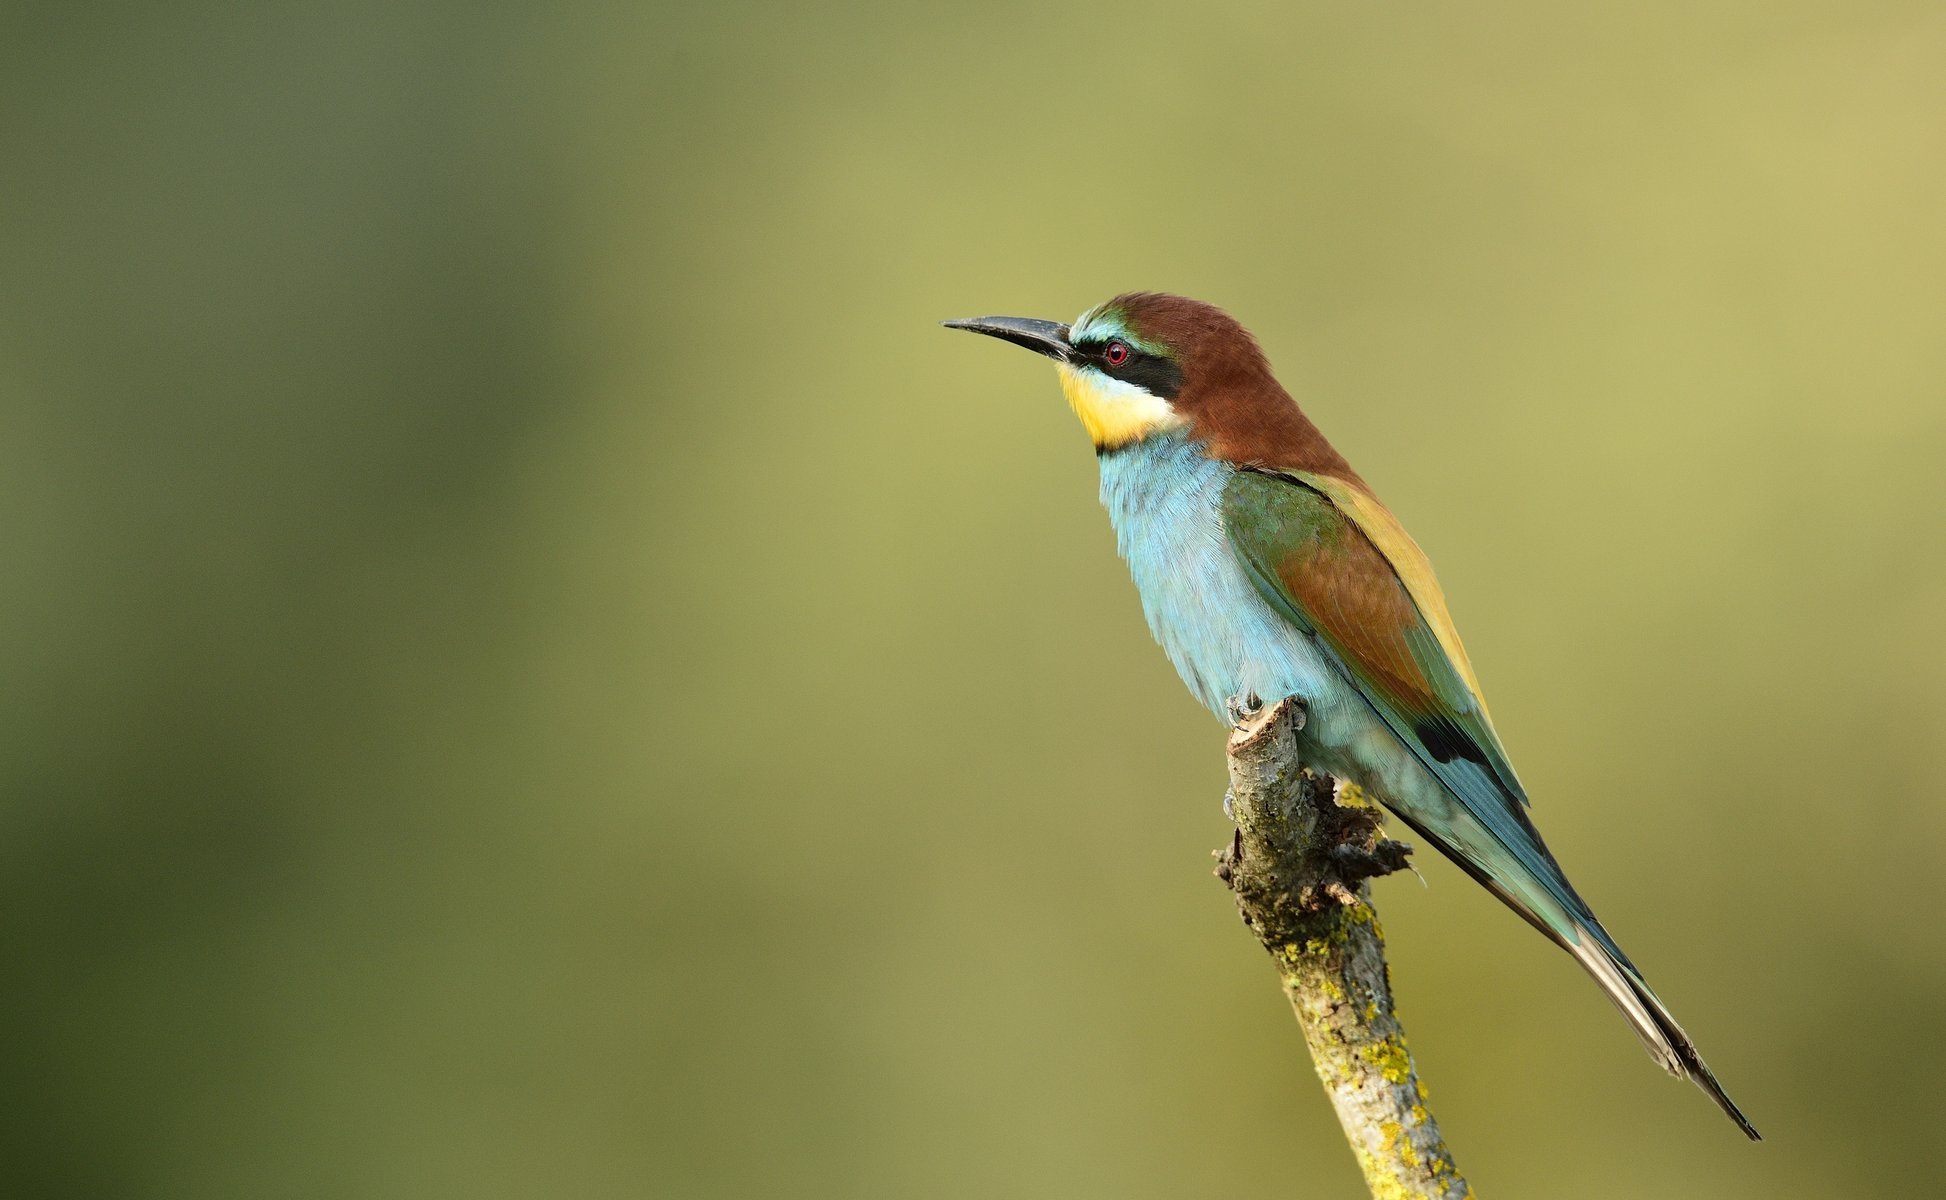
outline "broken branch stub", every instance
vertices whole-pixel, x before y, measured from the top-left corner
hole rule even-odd
[[[1217,872],[1234,894],[1241,914],[1273,959],[1316,1066],[1373,1196],[1388,1200],[1462,1200],[1471,1195],[1430,1113],[1394,1009],[1383,939],[1366,880],[1406,868],[1410,846],[1385,838],[1377,808],[1339,803],[1332,779],[1302,770],[1296,738],[1306,719],[1305,705],[1293,696],[1265,707],[1252,698],[1232,704],[1238,722],[1229,740],[1230,793],[1226,805],[1237,825],[1230,846],[1219,852]]]

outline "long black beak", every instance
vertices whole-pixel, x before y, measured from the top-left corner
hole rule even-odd
[[[943,321],[945,327],[976,332],[1001,339],[1064,362],[1070,359],[1069,327],[1061,323],[1034,319],[996,316]]]

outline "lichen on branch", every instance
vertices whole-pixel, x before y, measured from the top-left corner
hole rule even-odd
[[[1253,698],[1232,703],[1239,721],[1229,741],[1230,792],[1225,805],[1237,824],[1232,843],[1218,854],[1217,874],[1234,892],[1241,916],[1270,954],[1303,1032],[1315,1065],[1372,1194],[1378,1200],[1465,1200],[1474,1194],[1457,1169],[1426,1103],[1394,1006],[1381,927],[1370,901],[1368,879],[1405,868],[1410,847],[1384,837],[1377,809],[1339,802],[1331,779],[1302,770],[1296,743],[1307,713],[1297,697],[1262,706]]]

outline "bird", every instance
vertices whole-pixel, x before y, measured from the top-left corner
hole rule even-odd
[[[1716,1079],[1691,1040],[1567,878],[1530,818],[1528,795],[1509,761],[1426,554],[1278,381],[1257,341],[1236,319],[1214,305],[1165,292],[1132,292],[1098,304],[1072,323],[994,316],[944,321],[943,325],[1008,341],[1054,360],[1064,395],[1095,445],[1101,494],[1152,633],[1194,696],[1227,725],[1238,697],[1299,697],[1307,707],[1298,745],[1307,765],[1362,789],[1577,961],[1620,1010],[1653,1058],[1672,1075],[1694,1081],[1752,1141],[1761,1137]]]

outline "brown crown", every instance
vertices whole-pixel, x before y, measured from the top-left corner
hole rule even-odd
[[[1212,456],[1240,464],[1325,473],[1364,484],[1276,379],[1257,341],[1239,322],[1214,305],[1167,293],[1143,292],[1120,295],[1104,306],[1119,310],[1132,333],[1168,348],[1183,371],[1183,384],[1171,402],[1178,412],[1191,419],[1194,435],[1208,443]]]

